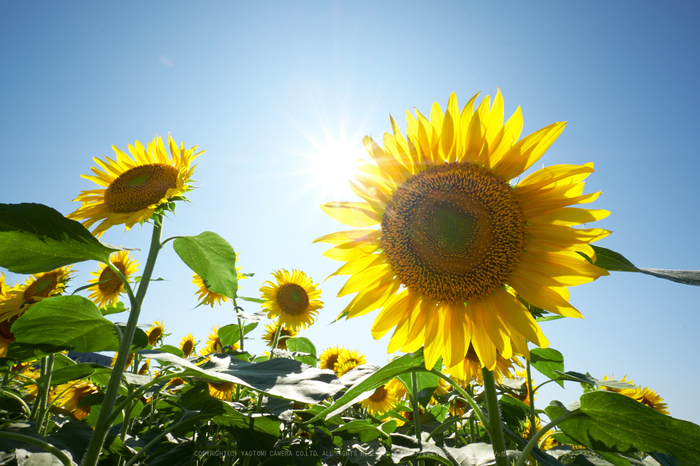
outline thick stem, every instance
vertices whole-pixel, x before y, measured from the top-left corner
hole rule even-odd
[[[37,431],[45,435],[44,427],[44,419],[46,416],[49,404],[49,398],[51,387],[51,381],[55,357],[55,353],[51,353],[45,358],[46,366],[41,405],[39,411],[36,428]]]
[[[489,431],[495,456],[496,466],[508,466],[509,462],[507,456],[500,415],[494,377],[492,372],[482,367],[483,383],[487,406],[488,414],[488,422],[490,427]]]
[[[563,415],[557,418],[545,426],[536,433],[528,442],[517,461],[516,466],[524,466],[533,448],[537,445],[540,438],[545,435],[547,431],[555,426],[559,423],[568,418],[570,413],[568,412]]]
[[[527,378],[527,384],[529,403],[529,413],[531,429],[530,428],[531,435],[536,433],[537,429],[536,428],[535,412],[534,401],[534,395],[532,381],[530,360],[528,358],[526,362]]]
[[[277,327],[275,335],[273,340],[273,344],[270,353],[270,355],[269,359],[272,359],[274,356],[274,352],[277,347],[282,326],[280,322],[278,320],[277,325]]]
[[[82,462],[82,466],[96,466],[101,450],[111,424],[109,417],[111,416],[118,393],[124,371],[135,333],[142,304],[155,264],[158,253],[162,246],[160,241],[162,230],[162,215],[153,216],[154,225],[149,254],[136,296],[134,297],[130,284],[120,272],[118,275],[124,284],[130,299],[131,309],[125,332],[119,346],[117,361],[115,362],[92,438]],[[118,271],[112,264],[108,264],[113,271]]]
[[[418,442],[419,450],[422,450],[421,428],[420,419],[420,408],[418,403],[417,392],[417,376],[416,372],[411,372],[411,379],[412,391],[411,400],[413,412],[414,431]]]

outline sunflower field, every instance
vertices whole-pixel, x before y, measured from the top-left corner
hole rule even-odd
[[[589,206],[601,193],[584,193],[584,180],[594,171],[593,164],[548,166],[525,174],[560,135],[566,124],[557,122],[521,138],[523,123],[520,108],[504,122],[504,103],[499,89],[494,99],[473,97],[461,108],[454,93],[444,109],[436,102],[427,114],[408,114],[405,134],[394,121],[380,142],[365,136],[366,158],[358,160],[359,174],[350,181],[357,200],[322,204],[323,211],[349,228],[310,240],[331,245],[323,255],[341,263],[332,276],[347,276],[338,296],[354,295],[329,331],[342,332],[343,320],[377,312],[370,331],[375,340],[391,333],[387,351],[395,357],[382,367],[369,363],[361,348],[319,347],[302,335],[324,309],[320,286],[302,270],[276,269],[254,298],[240,295],[238,281],[251,277],[237,264],[237,250],[220,234],[196,230],[193,236],[166,237],[168,215],[194,191],[192,180],[200,150],[157,137],[145,146],[137,141],[125,152],[114,146],[115,158],[94,159],[93,175],[82,175],[97,186],[78,195],[79,208],[66,216],[43,204],[0,204],[0,267],[29,278],[13,285],[0,274],[0,464],[15,465],[373,465],[645,465],[700,464],[700,426],[671,416],[660,394],[629,379],[566,370],[562,353],[549,346],[539,322],[583,316],[569,301],[569,287],[582,285],[617,271],[643,273],[687,285],[700,286],[700,272],[642,269],[612,250],[592,245],[611,233],[589,225],[610,213]],[[167,316],[150,324],[139,320],[158,256],[174,252],[191,270],[200,306],[230,306],[230,324],[213,327],[205,342],[191,333],[176,337],[181,343],[167,344]],[[122,224],[127,231],[138,224],[153,231],[145,264],[136,261],[130,249],[102,243],[101,234]],[[536,402],[539,388],[551,383],[582,386],[581,400],[570,405]],[[86,261],[94,265],[89,283],[74,283],[74,264]],[[269,351],[255,355],[247,344],[252,337],[264,340]],[[126,316],[127,323],[113,323],[116,316]]]

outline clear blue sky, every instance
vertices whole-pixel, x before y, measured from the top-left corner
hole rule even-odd
[[[333,149],[362,154],[361,136],[388,132],[390,112],[405,129],[405,110],[415,107],[426,113],[434,100],[444,105],[453,90],[464,104],[477,91],[493,96],[500,85],[508,116],[521,104],[527,134],[556,121],[568,121],[567,128],[541,161],[546,164],[595,162],[596,173],[588,178],[587,192],[604,191],[594,207],[611,210],[611,216],[599,224],[615,233],[598,244],[619,251],[639,266],[700,270],[700,248],[697,241],[700,155],[696,142],[700,121],[698,7],[696,2],[371,2],[367,1],[269,2],[20,2],[0,1],[0,138],[3,152],[0,203],[39,202],[68,214],[79,206],[71,200],[94,184],[78,176],[89,173],[93,157],[112,156],[111,144],[126,150],[127,144],[173,133],[175,139],[204,149],[196,175],[200,188],[190,194],[193,205],[178,205],[177,218],[166,223],[164,236],[195,235],[207,229],[221,234],[241,253],[240,264],[255,277],[242,283],[242,295],[258,297],[260,284],[279,268],[299,268],[321,283],[339,264],[320,255],[326,246],[310,243],[316,237],[345,228],[317,208],[326,201],[352,200],[346,189],[319,178],[317,164]],[[636,274],[615,273],[592,284],[571,288],[571,301],[586,317],[542,324],[551,346],[565,353],[566,368],[599,376],[614,373],[655,389],[668,403],[673,416],[700,423],[700,406],[696,401],[700,289]],[[203,342],[213,325],[231,323],[231,307],[197,308],[189,271],[168,246],[163,252],[154,275],[167,280],[151,285],[141,322],[164,319],[174,345],[190,330]],[[374,342],[368,329],[377,313],[328,326],[349,300],[334,297],[345,280],[335,277],[321,284],[326,305],[317,324],[304,333],[322,350],[336,344],[365,351],[373,363],[384,364],[388,339]],[[137,227],[126,234],[117,226],[102,237],[110,243],[143,249],[137,256],[143,264],[151,229]],[[567,403],[579,397],[577,386],[564,391],[554,386],[536,397],[539,408],[555,398]],[[97,264],[81,262],[74,286],[83,285]],[[249,346],[255,352],[264,351],[258,330]]]

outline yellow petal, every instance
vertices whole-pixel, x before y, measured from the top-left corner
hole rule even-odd
[[[363,227],[375,225],[381,222],[381,216],[371,209],[368,204],[357,202],[330,202],[320,206],[328,215],[344,224],[357,227]]]

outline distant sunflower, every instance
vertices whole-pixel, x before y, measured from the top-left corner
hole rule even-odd
[[[71,266],[59,268],[49,272],[35,274],[27,279],[25,284],[19,284],[12,288],[6,289],[6,298],[0,301],[0,322],[8,321],[14,317],[18,317],[24,313],[29,307],[38,302],[49,297],[60,294],[64,291],[72,273]]]
[[[361,406],[367,409],[370,414],[382,415],[387,412],[393,409],[397,406],[400,399],[394,389],[395,386],[387,383],[377,388],[370,397],[362,401]]]
[[[276,283],[266,281],[261,288],[262,298],[265,302],[262,307],[268,311],[268,317],[272,319],[279,317],[279,321],[284,327],[295,331],[312,325],[319,310],[324,305],[320,300],[321,291],[317,289],[317,285],[301,271],[293,270],[291,274],[283,269],[273,273]]]
[[[344,348],[338,346],[327,348],[320,356],[320,369],[329,369],[334,371],[338,361],[339,356],[341,355],[343,351],[347,351]]]
[[[115,304],[119,299],[119,294],[125,291],[124,285],[118,276],[105,264],[99,264],[100,269],[96,272],[90,272],[95,278],[87,281],[96,284],[88,289],[92,292],[88,297],[96,303],[98,307]],[[138,262],[130,257],[127,251],[119,251],[111,255],[110,260],[113,265],[129,280],[132,275],[137,271]]]
[[[640,402],[664,414],[669,415],[668,406],[655,390],[647,387],[635,386],[632,380],[626,380],[626,375],[620,380],[633,385],[629,388],[619,389],[605,386],[601,383],[601,387],[607,391],[611,391],[616,392]],[[614,375],[609,378],[606,375],[602,381],[610,380],[614,380]]]
[[[197,343],[193,334],[189,333],[181,340],[180,348],[183,353],[183,358],[188,358],[192,355],[196,355],[195,348]]]
[[[367,361],[366,356],[357,350],[344,350],[340,355],[335,365],[335,371],[338,377],[343,375],[358,366],[366,363]]]
[[[150,346],[155,346],[158,342],[162,340],[163,337],[166,330],[163,320],[158,320],[153,323],[151,327],[146,333],[148,337],[148,342]]]
[[[529,387],[527,385],[527,374],[526,370],[518,370],[515,372],[515,376],[525,378],[525,391],[524,395],[520,395],[510,394],[509,395],[514,397],[518,399],[528,406],[531,404],[531,399],[529,391]],[[533,381],[533,387],[535,386],[534,379]],[[511,376],[507,378],[516,378]],[[534,399],[536,400],[536,396]]]
[[[506,285],[513,287],[522,298],[533,305],[564,316],[582,317],[570,303],[567,287],[589,282],[608,273],[585,260],[578,252],[596,258],[590,243],[609,235],[607,230],[571,228],[606,217],[607,211],[572,208],[567,206],[592,202],[601,193],[583,194],[583,181],[593,170],[593,165],[559,165],[540,169],[511,186],[510,180],[518,178],[539,159],[560,134],[566,124],[557,122],[518,141],[523,123],[520,109],[503,125],[503,100],[499,89],[492,107],[487,96],[474,111],[475,95],[460,112],[455,94],[450,96],[445,114],[436,102],[431,109],[430,121],[417,111],[417,118],[407,113],[408,132],[405,139],[392,117],[393,134],[384,134],[384,149],[368,136],[363,141],[372,162],[359,161],[361,174],[351,183],[354,191],[364,202],[335,202],[322,205],[323,210],[340,222],[355,227],[378,227],[334,233],[315,240],[337,245],[324,253],[329,258],[345,262],[333,275],[351,275],[338,296],[358,293],[342,313],[352,318],[382,308],[371,329],[376,340],[394,329],[387,352],[412,352],[424,345],[425,365],[431,369],[440,357],[448,368],[463,361],[471,344],[484,368],[495,370],[499,355],[508,360],[514,353],[529,355],[526,340],[544,348],[549,343],[532,316],[521,302],[506,290]]]
[[[455,365],[447,369],[446,372],[455,378],[465,381],[475,380],[479,384],[483,384],[482,365],[472,344],[470,344],[467,353],[463,359]],[[496,366],[493,370],[493,374],[496,381],[501,382],[503,375],[507,378],[512,378],[513,362],[521,366],[518,358],[505,359],[498,353]]]
[[[230,382],[209,382],[208,384],[209,394],[214,397],[215,397],[224,401],[231,401],[233,392],[235,389],[236,385]]]
[[[219,305],[223,302],[229,302],[229,298],[227,296],[215,293],[210,291],[202,278],[195,273],[193,276],[193,283],[199,288],[195,293],[198,297],[200,303],[212,307],[216,304]],[[247,279],[248,277],[240,273],[242,266],[236,267],[237,273],[237,280]],[[236,263],[238,263],[238,258],[240,253],[236,253]]]
[[[138,375],[147,375],[150,367],[150,359],[146,359],[141,366],[138,371]]]
[[[272,347],[277,330],[278,326],[278,322],[274,322],[270,325],[265,324],[266,331],[262,338],[264,340],[267,342],[267,346]],[[287,350],[287,346],[286,339],[282,339],[282,337],[296,337],[298,334],[298,332],[289,329],[283,326],[280,332],[277,348],[283,350]]]
[[[136,223],[150,219],[159,206],[177,199],[190,189],[189,181],[197,165],[192,165],[193,160],[204,151],[195,153],[196,146],[186,150],[183,142],[179,148],[169,134],[168,143],[171,157],[167,152],[161,138],[157,137],[144,148],[140,142],[128,146],[131,157],[114,146],[112,147],[116,154],[116,161],[105,156],[106,162],[96,158],[92,158],[102,170],[93,167],[92,170],[96,176],[86,175],[81,176],[105,188],[82,191],[75,201],[82,202],[82,206],[67,216],[71,219],[81,221],[87,229],[97,222],[102,222],[93,230],[93,234],[99,237],[110,227],[121,224],[128,230]]]
[[[221,326],[220,326],[212,327],[212,331],[209,335],[207,340],[205,349],[202,351],[202,355],[206,355],[222,351],[223,345],[218,335],[218,332]],[[235,344],[230,348],[234,350],[240,349],[239,344]]]
[[[553,430],[548,430],[544,435],[539,442],[539,448],[544,451],[553,448],[558,445],[558,442],[550,435],[556,432]],[[530,418],[528,418],[525,424],[524,430],[520,436],[528,441],[533,435]],[[535,427],[536,425],[535,433],[541,430],[541,424],[539,418],[535,416]]]
[[[130,353],[128,356],[125,366],[124,371],[128,370],[131,365],[133,361],[134,354]],[[118,357],[119,352],[115,352],[115,354],[112,359],[110,365],[112,367],[114,366]]]

